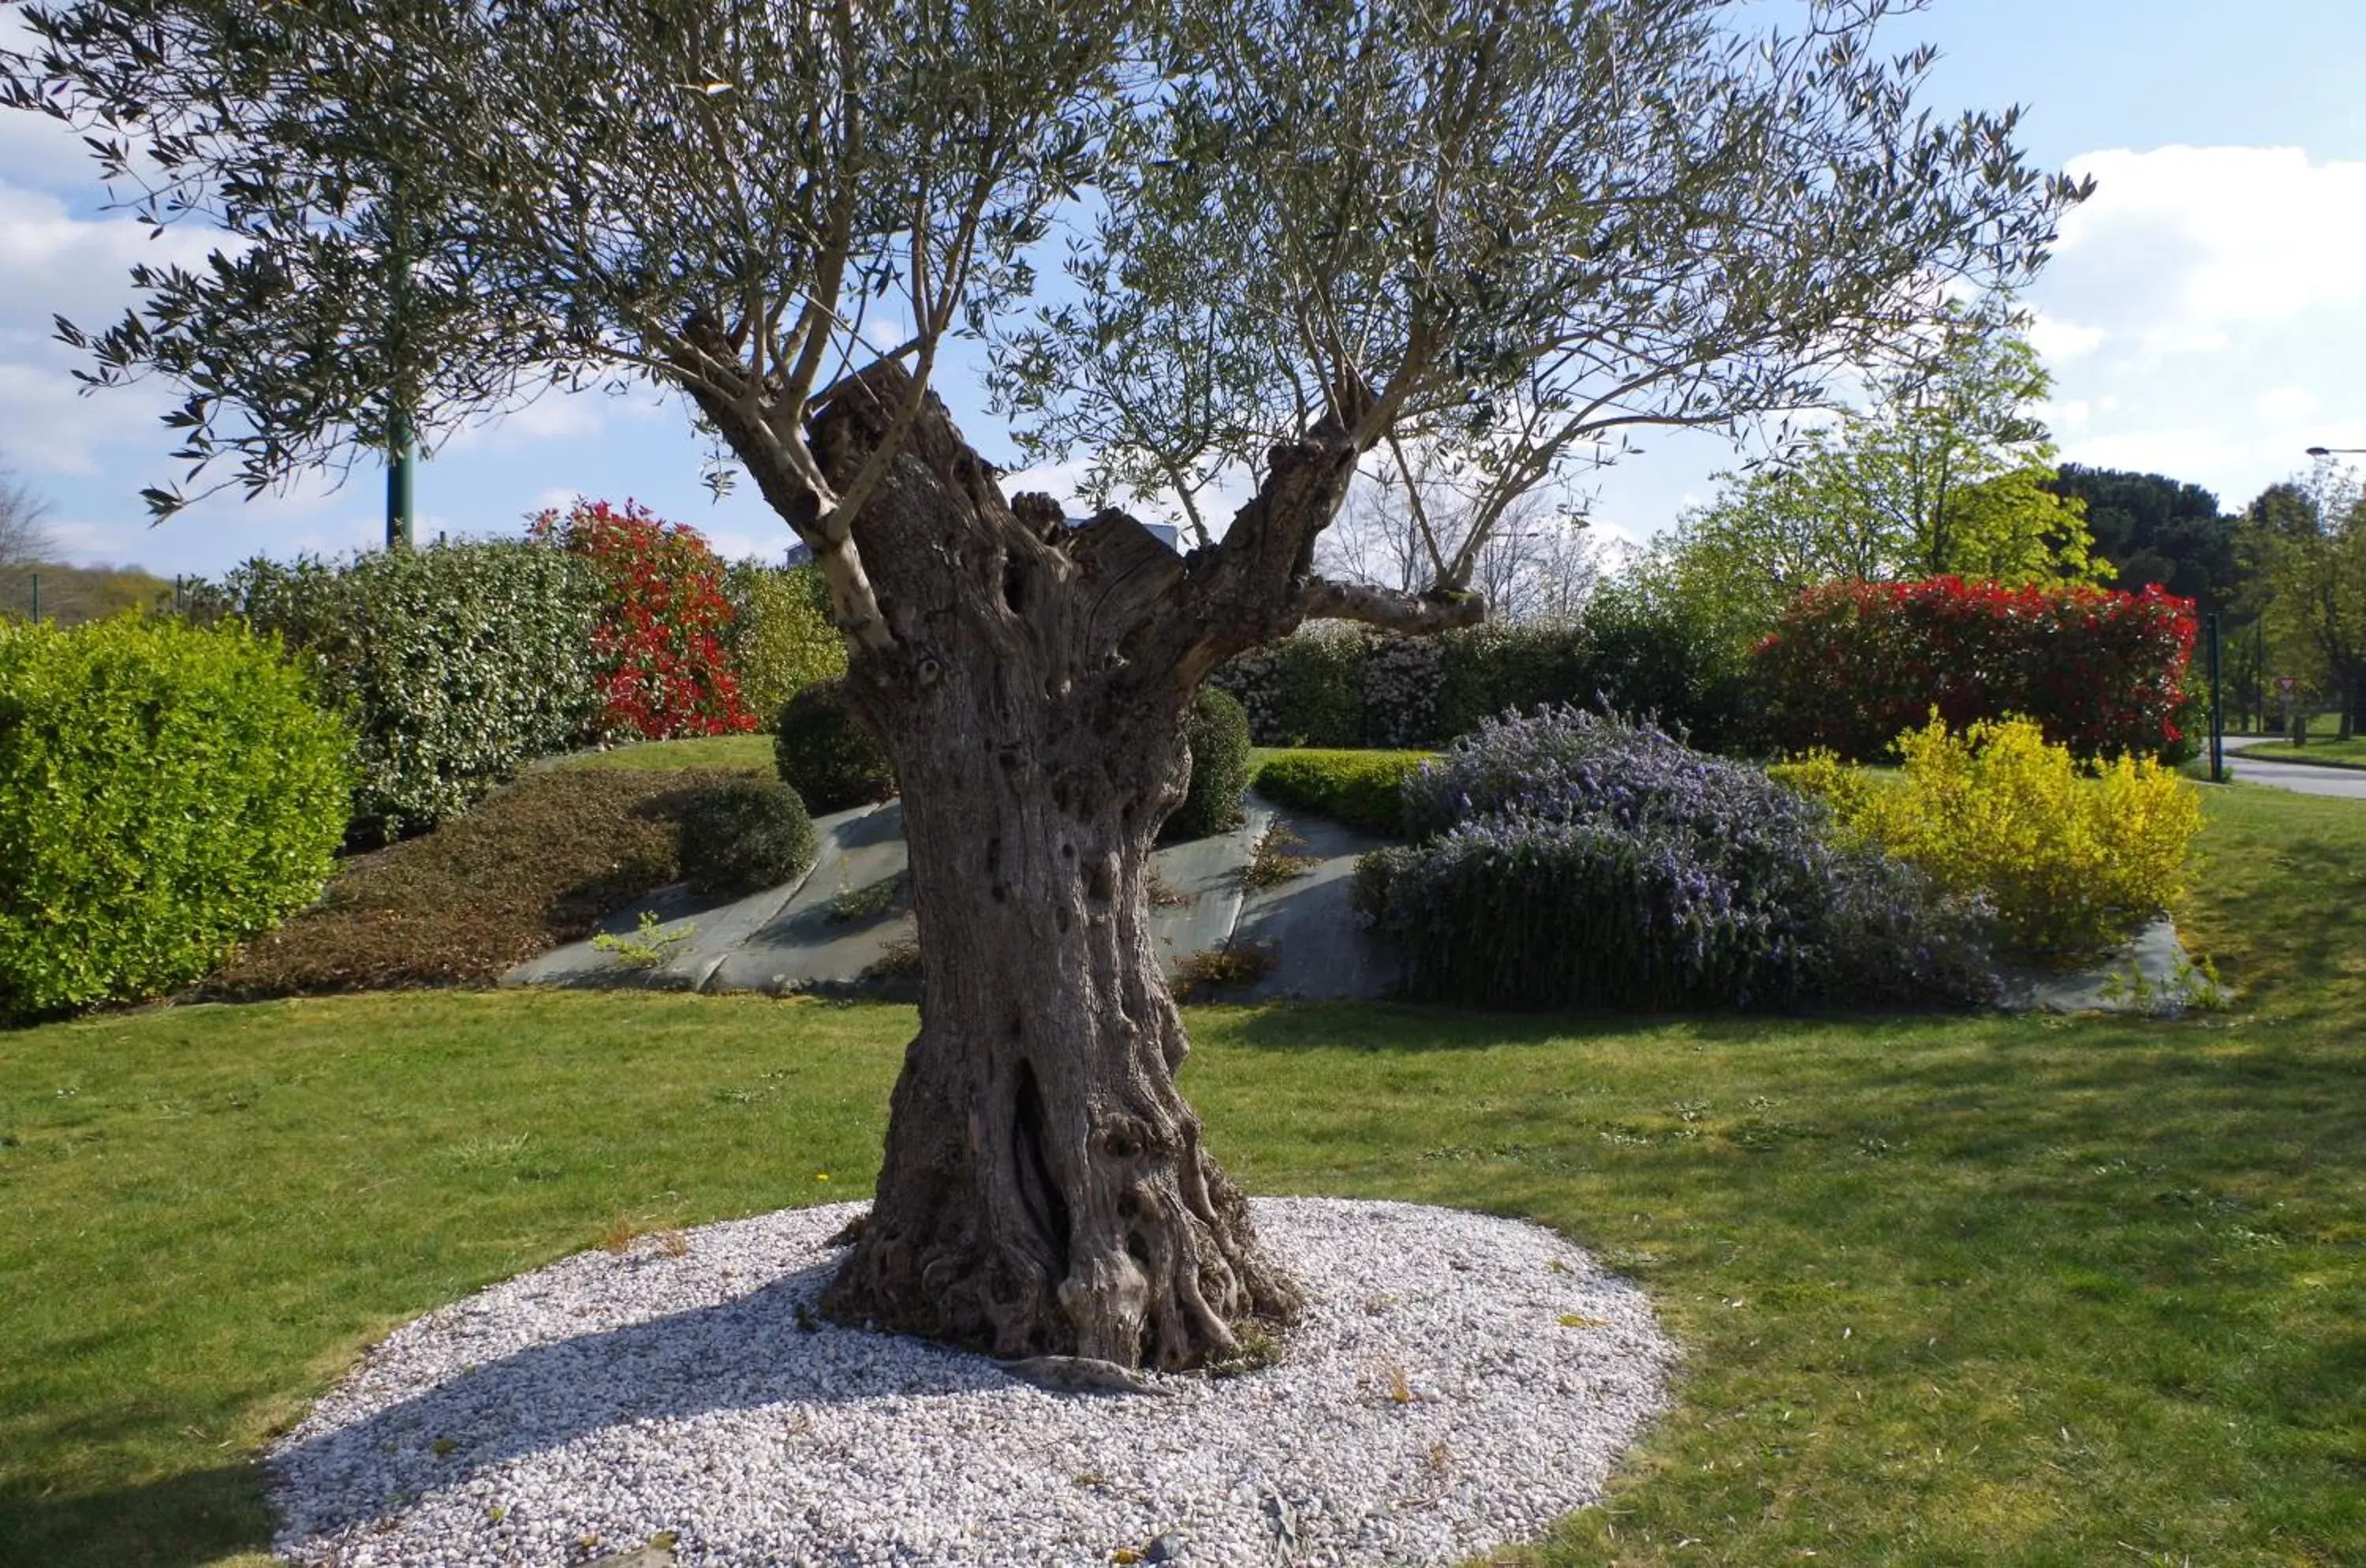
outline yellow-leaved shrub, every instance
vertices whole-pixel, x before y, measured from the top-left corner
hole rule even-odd
[[[2040,959],[2067,959],[2112,944],[2170,907],[2185,888],[2190,846],[2202,823],[2195,790],[2172,770],[2148,759],[2128,758],[2082,768],[2064,747],[2047,745],[2037,724],[2022,718],[1978,724],[1954,734],[1934,716],[1930,725],[1899,737],[1902,775],[1885,782],[1821,752],[1775,770],[1779,777],[1826,800],[1843,827],[1920,867],[1949,890],[1984,895],[1994,906],[2000,943]]]

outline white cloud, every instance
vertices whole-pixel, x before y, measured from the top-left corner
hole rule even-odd
[[[2071,160],[2070,173],[2095,177],[2097,194],[2065,219],[2054,266],[2044,286],[2038,345],[2051,355],[2073,355],[2132,336],[2161,355],[2215,351],[2230,344],[2238,329],[2366,305],[2366,271],[2356,259],[2366,248],[2366,162],[2315,162],[2300,148],[2169,146],[2147,152],[2102,151]]]
[[[2040,408],[2039,416],[2058,440],[2076,437],[2085,433],[2090,423],[2095,406],[2084,398],[2049,402]]]
[[[92,182],[97,171],[96,161],[74,130],[45,116],[20,112],[0,113],[0,169],[6,169],[10,182],[52,190],[77,189]]]
[[[127,218],[77,219],[58,197],[0,181],[0,430],[10,463],[29,476],[92,474],[107,466],[106,448],[135,431],[158,455],[170,448],[156,418],[178,400],[167,387],[147,384],[85,396],[71,371],[86,364],[85,355],[54,340],[52,315],[62,315],[86,328],[110,324],[131,302],[129,271],[134,262],[198,264],[214,244],[204,233],[171,231],[152,242],[140,224]]]
[[[2317,417],[2324,404],[2315,391],[2306,387],[2281,386],[2268,389],[2256,394],[2252,400],[2253,413],[2263,423],[2304,423]]]
[[[794,537],[784,522],[776,532],[762,534],[700,529],[712,548],[726,561],[753,560],[774,565],[783,559]]]
[[[2039,311],[2034,315],[2027,333],[2028,340],[2045,361],[2053,365],[2092,352],[2104,340],[2105,333],[2101,327],[2076,325],[2056,320]]]
[[[2097,194],[2066,219],[2055,261],[2032,291],[2033,341],[2056,374],[2056,400],[2048,413],[2067,460],[2157,471],[2210,487],[2230,509],[2306,464],[2302,449],[2366,423],[2366,162],[2315,161],[2298,148],[2168,146],[2146,152],[2103,151],[2071,160],[2072,171],[2096,176]]]

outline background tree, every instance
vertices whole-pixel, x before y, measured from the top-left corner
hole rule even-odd
[[[2080,188],[2024,166],[2010,115],[1932,121],[1914,103],[1932,55],[1876,39],[1887,0],[1817,0],[1805,32],[1755,33],[1721,0],[1377,0],[947,2],[823,0],[395,0],[365,7],[197,0],[24,6],[32,53],[6,57],[6,98],[81,125],[148,217],[214,221],[236,239],[200,271],[141,268],[140,310],[84,343],[101,383],[161,373],[188,393],[174,422],[194,466],[228,458],[251,491],[381,441],[399,405],[431,436],[546,380],[641,374],[678,389],[816,558],[851,650],[845,691],[896,759],[924,960],[921,1025],[895,1092],[879,1194],[825,1308],[1008,1354],[1053,1351],[1177,1368],[1234,1353],[1239,1323],[1292,1312],[1296,1288],[1265,1257],[1173,1079],[1188,1046],[1150,936],[1144,881],[1155,829],[1184,795],[1184,708],[1218,662],[1319,615],[1423,630],[1473,621],[1482,606],[1449,581],[1424,599],[1322,579],[1310,562],[1360,462],[1390,444],[1454,444],[1517,495],[1585,446],[1650,424],[1719,425],[1812,401],[1829,367],[1864,359],[1921,315],[1934,278],[2023,276]],[[967,333],[992,345],[997,392],[1046,452],[1083,444],[1113,485],[1238,473],[1250,498],[1186,558],[1115,510],[1070,529],[1049,497],[1005,497],[928,389],[947,342]]]
[[[2323,462],[2305,484],[2294,482],[2270,487],[2248,508],[2246,522],[2259,560],[2265,592],[2263,610],[2270,656],[2282,672],[2298,676],[2315,692],[2335,699],[2339,716],[2339,739],[2349,739],[2366,725],[2366,492],[2355,472]]]
[[[1833,580],[1897,581],[1945,574],[2015,584],[2047,580],[2089,581],[2109,569],[2090,558],[2080,502],[2051,491],[2053,448],[2029,411],[2050,385],[2007,299],[1994,298],[1975,305],[1945,304],[1933,324],[1908,337],[1866,375],[1870,403],[1799,435],[1781,457],[1744,474],[1721,476],[1725,487],[1712,502],[1685,514],[1646,567],[1706,617],[1745,643],[1763,636],[1799,591]]]
[[[2043,491],[2055,457],[2048,434],[2031,411],[2050,390],[2050,378],[2021,330],[2026,321],[2009,298],[1999,294],[1967,305],[1950,301],[1897,366],[1871,377],[1872,402],[1868,412],[1844,419],[1840,437],[1818,455],[1832,465],[1835,492],[1865,514],[1857,526],[1892,538],[1904,555],[1904,575],[1948,574],[2011,582],[2089,575],[2088,539],[2078,511]]]
[[[1470,484],[1447,463],[1413,458],[1410,479],[1392,464],[1352,485],[1336,522],[1318,539],[1315,565],[1324,575],[1414,595],[1444,582],[1456,583],[1482,596],[1493,615],[1514,620],[1578,615],[1601,574],[1598,555],[1583,517],[1543,491],[1530,491],[1493,506],[1486,476]]]
[[[2083,502],[2093,551],[2112,564],[2107,587],[2134,592],[2154,584],[2195,601],[2198,613],[2220,615],[2222,673],[2225,697],[2233,713],[2259,715],[2265,705],[2264,634],[2259,618],[2263,594],[2252,562],[2239,545],[2241,520],[2223,513],[2217,496],[2202,487],[2162,475],[2064,464],[2048,487],[2058,494]]]
[[[2235,544],[2239,520],[2223,513],[2217,496],[2204,488],[2162,475],[2064,464],[2056,471],[2048,487],[2061,496],[2085,502],[2084,518],[2095,552],[2112,564],[2107,587],[2134,592],[2155,583],[2178,595],[2192,598],[2203,612],[2226,612],[2234,606],[2244,578]]]
[[[0,461],[0,609],[28,615],[30,607],[30,569],[44,560],[53,546],[44,524],[48,504],[35,491],[17,479],[4,461]]]

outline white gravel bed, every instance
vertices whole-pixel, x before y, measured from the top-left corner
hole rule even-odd
[[[1673,1351],[1640,1292],[1549,1231],[1519,1222],[1393,1202],[1260,1198],[1252,1204],[1260,1236],[1308,1291],[1309,1309],[1275,1365],[1230,1378],[1160,1378],[1161,1396],[1052,1393],[1014,1380],[988,1359],[818,1322],[809,1309],[840,1254],[823,1246],[861,1206],[796,1209],[576,1256],[427,1315],[397,1331],[276,1448],[270,1459],[283,1557],[341,1568],[577,1564],[668,1540],[682,1565],[1104,1565],[1143,1558],[1197,1565],[1448,1563],[1540,1533],[1553,1518],[1598,1499],[1611,1463],[1661,1405]]]

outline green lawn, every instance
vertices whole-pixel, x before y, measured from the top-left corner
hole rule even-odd
[[[2338,1563],[2366,1562],[2366,807],[2240,787],[2213,795],[2203,887],[2184,922],[2242,995],[2234,1012],[2185,1023],[1907,1017],[1778,1020],[1485,1017],[1388,1006],[1196,1010],[1186,1084],[1222,1156],[1252,1190],[1405,1198],[1527,1216],[1554,1225],[1644,1282],[1688,1353],[1676,1404],[1623,1470],[1608,1507],[1575,1517],[1537,1558],[1545,1562]],[[0,1562],[89,1568],[234,1561],[268,1540],[253,1453],[378,1333],[432,1306],[632,1226],[652,1229],[867,1192],[908,1009],[731,998],[439,991],[138,1011],[0,1035]]]
[[[753,733],[635,743],[605,750],[573,753],[557,761],[554,765],[565,769],[668,770],[688,768],[757,769],[771,776],[777,769],[772,735]]]
[[[2366,738],[2356,738],[2344,742],[2331,739],[2329,728],[2325,738],[2312,738],[2305,746],[2295,748],[2280,736],[2270,738],[2245,750],[2246,754],[2269,758],[2309,761],[2327,761],[2366,764]]]

